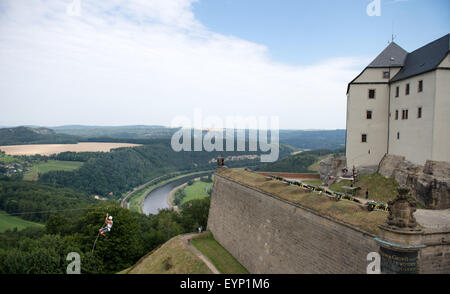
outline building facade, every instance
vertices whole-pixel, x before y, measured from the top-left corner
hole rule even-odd
[[[377,166],[385,154],[399,155],[416,164],[424,165],[426,160],[443,161],[450,162],[450,39],[449,34],[410,53],[393,42],[374,59],[354,80],[349,83],[347,91],[347,121],[346,152],[347,166],[364,167]]]

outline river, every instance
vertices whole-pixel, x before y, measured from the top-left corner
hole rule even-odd
[[[168,199],[171,191],[175,188],[187,182],[192,179],[205,176],[210,174],[213,172],[204,172],[206,173],[201,173],[193,175],[189,175],[169,182],[152,190],[146,195],[144,200],[142,204],[142,210],[146,215],[153,214],[157,214],[159,209],[169,208]]]

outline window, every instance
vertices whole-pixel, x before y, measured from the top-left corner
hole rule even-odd
[[[418,92],[423,92],[423,80],[419,80],[421,81],[418,81]]]
[[[408,84],[410,83],[406,84],[405,93],[405,95],[409,95],[410,91],[410,84]]]
[[[399,97],[399,86],[397,86],[396,89],[395,97]]]
[[[422,107],[420,107],[418,108],[418,112],[417,116],[418,118],[422,118]]]
[[[368,92],[369,98],[370,99],[374,99],[375,97],[375,89],[369,89],[369,94]]]
[[[400,137],[400,132],[397,132],[397,138],[399,141]]]
[[[408,119],[408,110],[402,110],[402,119],[404,120]]]
[[[408,109],[403,109],[402,112],[402,119],[408,119]]]
[[[383,78],[385,79],[389,79],[390,75],[391,74],[387,71],[383,72]]]
[[[397,109],[395,112],[395,120],[398,120],[399,116],[399,112]]]
[[[372,119],[372,111],[368,110],[367,112],[366,110],[366,118],[368,119]]]
[[[362,143],[366,143],[367,141],[367,134],[362,134],[361,139]]]

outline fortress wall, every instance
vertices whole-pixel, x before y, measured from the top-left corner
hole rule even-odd
[[[290,273],[366,273],[367,263],[366,259],[369,252],[378,252],[378,248],[372,236],[333,219],[252,188],[224,177],[216,173],[215,178],[208,223],[208,229],[212,231],[215,239],[252,273],[265,273],[269,274]]]
[[[449,229],[444,229],[442,230],[435,230],[438,232],[428,232],[426,231],[422,238],[423,238],[423,242],[426,246],[426,248],[422,249],[419,254],[420,269],[420,273],[433,274],[450,274],[450,233]]]

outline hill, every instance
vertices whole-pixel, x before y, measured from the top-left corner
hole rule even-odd
[[[128,269],[118,273],[137,274],[211,274],[212,272],[202,260],[191,251],[186,243],[180,236],[177,236],[168,241],[157,249],[151,252],[139,260],[135,265]]]
[[[4,128],[0,129],[0,146],[9,145],[39,144],[70,144],[78,142],[77,138],[73,136],[64,134],[58,134],[53,130],[46,128],[37,128],[25,127],[21,126],[21,127],[8,128]]]
[[[50,215],[49,211],[53,211],[72,210],[72,212],[85,207],[95,202],[95,200],[87,194],[67,188],[56,187],[49,185],[34,182],[9,180],[6,178],[0,180],[0,210],[3,210],[11,214],[16,213],[23,214],[20,218],[30,221],[43,223],[48,220]]]
[[[127,126],[91,126],[70,125],[66,126],[52,127],[51,129],[60,134],[65,134],[87,138],[103,138],[132,139],[140,139],[169,138],[179,129],[160,126],[147,126],[143,125]],[[299,149],[336,149],[344,147],[345,141],[345,130],[280,130],[279,137],[280,143],[289,145]],[[244,132],[248,137],[248,129]]]
[[[20,230],[24,229],[28,227],[43,227],[43,225],[38,223],[27,221],[20,218],[16,216],[12,216],[1,210],[0,211],[0,232],[3,232],[7,230],[11,230],[15,229]]]
[[[105,137],[123,139],[132,139],[130,138],[139,139],[164,138],[170,138],[177,129],[169,128],[162,126],[147,126],[143,125],[125,126],[91,126],[71,125],[66,126],[52,127],[52,130],[59,134],[65,134],[87,138]]]
[[[304,130],[280,130],[280,143],[287,144],[300,149],[305,150],[328,149],[337,149],[345,147],[345,138],[346,130],[310,130],[312,131]]]
[[[181,235],[174,237],[158,248],[143,257],[133,266],[118,273],[120,274],[206,274],[211,273],[234,274],[248,274],[249,272],[225,249],[215,240],[210,232],[205,232],[201,234],[193,234]],[[187,239],[191,240],[188,245]]]
[[[74,171],[51,171],[40,176],[39,181],[47,183],[57,184],[94,194],[107,196],[111,191],[115,195],[120,195],[142,184],[162,175],[177,171],[202,171],[216,168],[215,160],[219,155],[228,156],[234,156],[259,154],[260,152],[188,152],[176,152],[172,150],[169,139],[155,139],[147,140],[145,145],[131,148],[123,148],[115,149],[108,153],[100,153],[84,154],[84,158],[69,152],[54,158],[60,160],[67,160],[86,161],[81,167]],[[239,160],[230,160],[226,162],[227,166],[233,167],[254,166],[261,164],[259,158],[243,158]],[[291,151],[284,145],[280,145],[280,157],[286,157]]]
[[[325,157],[328,156],[340,155],[345,150],[341,149],[335,150],[317,150],[307,151],[288,156],[279,160],[275,162],[262,165],[255,168],[255,170],[262,171],[284,172],[299,173],[317,172],[317,163]]]

